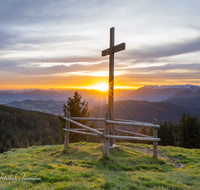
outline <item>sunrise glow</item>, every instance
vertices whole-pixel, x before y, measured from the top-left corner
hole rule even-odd
[[[95,85],[91,88],[94,89],[102,91],[107,91],[108,89],[108,84],[104,83],[100,83],[100,84]]]
[[[62,1],[46,3],[42,1],[25,1],[21,3],[13,1],[2,1],[1,7],[4,7],[3,15],[0,19],[1,28],[0,35],[0,90],[37,88],[44,89],[63,89],[67,88],[72,89],[97,89],[103,91],[108,90],[109,66],[109,56],[102,56],[102,51],[109,48],[110,38],[110,28],[114,26],[115,30],[114,45],[126,43],[125,50],[116,52],[114,58],[114,89],[120,88],[135,89],[145,85],[182,85],[187,84],[200,85],[200,46],[200,36],[199,32],[200,24],[198,20],[200,13],[199,9],[200,5],[200,1],[195,0],[191,2],[187,1],[156,1],[152,3],[151,1],[140,2],[134,1],[124,1],[116,0],[114,4],[112,1],[94,1],[74,3],[73,1]],[[109,10],[115,10],[114,17]],[[12,10],[14,6],[16,11]]]

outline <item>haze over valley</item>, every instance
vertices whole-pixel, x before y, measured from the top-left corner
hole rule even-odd
[[[120,89],[115,89],[114,98],[115,102],[114,107],[114,114],[117,118],[137,120],[152,122],[151,121],[153,117],[157,117],[159,122],[163,122],[167,120],[174,122],[178,122],[180,115],[184,113],[190,113],[194,115],[200,116],[200,86],[196,85],[171,85],[169,86],[144,86],[136,90]],[[0,91],[0,98],[1,104],[8,106],[34,111],[39,111],[47,113],[58,114],[62,114],[62,110],[63,104],[67,104],[67,99],[72,96],[75,89],[60,90],[60,89],[41,90],[37,89],[31,89],[29,90],[15,91],[11,90],[7,91]],[[108,96],[107,91],[93,90],[83,89],[79,89],[78,92],[82,95],[82,99],[88,102],[90,112],[92,117],[104,117],[104,114],[107,109],[107,102]]]

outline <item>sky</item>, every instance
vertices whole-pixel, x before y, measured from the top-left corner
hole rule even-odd
[[[200,0],[162,0],[143,0],[139,1],[133,0],[44,0],[1,0],[0,5],[0,90],[14,89],[35,88],[47,89],[52,88],[92,88],[102,83],[107,84],[108,82],[109,56],[101,57],[102,50],[109,48],[109,35],[111,27],[115,27],[115,45],[126,42],[126,50],[115,53],[115,77],[114,79],[115,87],[135,89],[145,85],[182,85],[187,84],[200,85]]]

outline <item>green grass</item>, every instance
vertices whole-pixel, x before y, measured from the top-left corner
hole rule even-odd
[[[200,189],[200,150],[196,149],[188,149],[166,146],[168,147],[159,147],[159,153],[165,155],[167,159],[155,159],[150,155],[138,151],[134,149],[136,147],[152,150],[152,145],[127,143],[117,143],[118,147],[110,149],[110,156],[107,160],[102,157],[103,144],[81,142],[83,143],[72,143],[69,148],[63,151],[63,145],[34,146],[26,149],[14,149],[11,151],[0,154],[0,189],[12,190],[15,189],[64,189],[71,190],[104,189],[122,190],[147,189],[175,189],[179,190],[184,189],[192,189],[196,190]],[[176,169],[174,165],[175,163],[184,165]],[[170,162],[171,160],[175,160],[175,162]],[[9,176],[12,180],[8,180]]]

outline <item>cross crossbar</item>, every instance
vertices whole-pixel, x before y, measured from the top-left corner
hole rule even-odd
[[[115,53],[119,51],[125,50],[125,43],[120,43],[122,44],[117,45],[112,48],[112,53]],[[110,48],[107,49],[102,51],[102,56],[106,56],[110,54]]]

